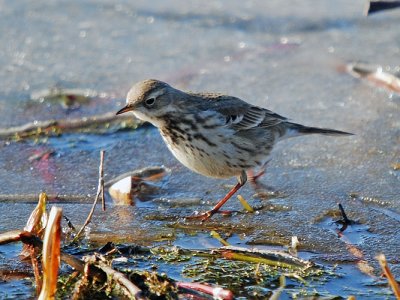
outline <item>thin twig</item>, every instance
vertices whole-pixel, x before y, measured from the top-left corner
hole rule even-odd
[[[48,120],[31,122],[22,125],[4,128],[0,128],[0,139],[8,138],[16,136],[24,137],[27,136],[45,132],[51,133],[51,131],[55,131],[60,130],[63,132],[71,132],[84,129],[93,126],[98,126],[107,124],[113,122],[131,121],[133,117],[128,114],[127,116],[116,116],[115,112],[110,112],[100,115],[96,115],[87,117],[83,117],[74,119]],[[141,124],[141,121],[137,121],[137,125]]]
[[[100,157],[99,176],[99,182],[97,191],[96,196],[91,209],[88,216],[83,225],[76,235],[72,242],[76,242],[86,227],[90,222],[95,209],[97,203],[104,189],[103,168],[104,159],[104,155],[105,151],[101,149],[100,153]]]
[[[124,289],[129,297],[133,297],[134,299],[141,300],[147,299],[143,294],[141,289],[140,289],[134,284],[122,273],[115,270],[110,267],[103,264],[101,264],[97,266],[116,282],[118,282]]]
[[[338,203],[339,209],[342,215],[343,219],[347,224],[351,223],[346,214],[342,205],[342,204],[339,203],[339,205]]]
[[[106,209],[105,199],[104,190],[104,181],[102,178],[102,185],[103,187],[101,192],[102,204],[102,210],[105,211]]]
[[[105,151],[103,150],[102,149],[100,153],[100,157],[99,176],[99,184],[101,192],[102,206],[102,210],[105,211],[106,209],[105,199],[104,192],[104,161]]]
[[[391,272],[391,271],[387,263],[387,262],[386,258],[384,254],[380,254],[376,257],[393,291],[396,298],[396,299],[400,300],[400,289],[399,285]]]
[[[102,208],[103,211],[107,210],[106,209],[105,199],[104,192],[104,161],[105,151],[103,150],[102,149],[100,153],[100,157],[99,176],[99,185],[101,189]]]

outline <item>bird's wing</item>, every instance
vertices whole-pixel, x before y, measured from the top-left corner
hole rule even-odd
[[[200,94],[205,101],[201,105],[204,110],[211,110],[216,111],[224,117],[225,122],[223,125],[231,128],[237,131],[246,130],[258,127],[265,128],[275,126],[288,120],[286,118],[267,109],[262,108],[249,104],[241,99],[229,96],[217,94]]]
[[[272,111],[255,106],[250,106],[245,110],[240,115],[235,118],[238,119],[242,119],[238,122],[232,122],[232,127],[236,130],[243,130],[255,128],[257,127],[262,128],[266,128],[275,126],[285,121],[286,118],[272,112]]]

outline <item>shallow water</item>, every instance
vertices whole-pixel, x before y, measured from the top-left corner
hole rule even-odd
[[[337,203],[342,203],[350,219],[358,221],[355,233],[349,230],[349,240],[362,250],[364,257],[375,269],[374,275],[381,274],[374,255],[381,252],[386,255],[396,276],[400,277],[400,266],[397,258],[400,247],[399,230],[400,173],[391,166],[400,161],[400,127],[399,96],[338,71],[339,66],[351,61],[363,61],[381,65],[389,71],[397,72],[400,49],[398,27],[399,11],[390,11],[368,17],[362,15],[365,1],[291,1],[290,5],[277,1],[216,1],[212,2],[196,1],[151,1],[107,1],[66,1],[0,1],[0,39],[2,46],[0,60],[0,127],[20,125],[30,121],[85,116],[117,110],[122,107],[125,95],[131,84],[146,78],[158,78],[180,88],[189,90],[225,92],[270,109],[303,124],[340,129],[356,133],[351,137],[304,137],[288,140],[278,144],[262,182],[283,193],[287,197],[262,200],[254,198],[250,186],[240,192],[254,206],[265,206],[257,215],[246,214],[228,218],[217,216],[206,225],[192,224],[190,229],[200,233],[220,224],[221,230],[239,234],[246,232],[245,244],[256,245],[288,244],[292,235],[298,236],[303,250],[334,257],[335,262],[349,256],[346,238],[338,238],[331,211],[337,211]],[[107,213],[98,212],[90,229],[96,238],[111,232],[133,242],[140,242],[149,244],[163,235],[174,237],[176,233],[171,224],[184,223],[176,218],[207,209],[227,192],[225,184],[233,184],[234,180],[214,180],[194,174],[179,164],[167,150],[156,129],[146,126],[137,130],[105,134],[66,134],[48,139],[0,142],[0,194],[38,194],[41,190],[51,194],[94,196],[97,186],[99,150],[106,149],[106,181],[122,173],[148,166],[166,166],[173,171],[158,197],[162,200],[141,203],[129,208],[109,206]],[[33,93],[56,85],[68,88],[92,89],[106,95],[71,111],[56,103],[39,103],[29,99]],[[342,278],[332,278],[323,286],[328,292],[346,297],[351,294],[359,294],[359,298],[367,297],[365,283],[372,279],[359,272],[355,263],[340,265],[346,275]],[[0,231],[22,228],[34,204],[19,202],[0,202]],[[82,223],[90,208],[88,204],[58,204],[76,224]],[[198,242],[182,230],[176,243]],[[242,210],[240,203],[234,199],[226,204],[229,209]],[[35,160],[29,158],[47,151],[53,153],[48,158]],[[193,204],[178,206],[182,199],[189,199]],[[342,289],[342,281],[349,283],[349,288]],[[15,294],[19,288],[11,286],[10,291]],[[2,247],[1,253],[9,252]]]

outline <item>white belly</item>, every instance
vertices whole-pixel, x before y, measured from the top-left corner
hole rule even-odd
[[[166,127],[159,126],[160,132],[169,149],[178,160],[189,169],[205,176],[219,178],[227,178],[240,175],[243,171],[263,165],[268,160],[269,151],[257,150],[256,143],[251,139],[237,135],[235,130],[231,128],[223,126],[211,126],[222,121],[217,118],[209,118],[206,122],[207,128],[196,128],[202,130],[193,131],[186,123],[177,129],[177,125]]]
[[[239,168],[229,168],[222,157],[220,157],[218,149],[213,149],[204,142],[200,141],[198,143],[194,143],[188,147],[183,143],[177,145],[170,142],[163,134],[162,136],[169,149],[178,161],[191,170],[205,176],[217,178],[227,178],[240,175],[241,169]]]

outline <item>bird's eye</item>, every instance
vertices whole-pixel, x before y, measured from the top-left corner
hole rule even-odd
[[[154,97],[152,98],[146,99],[144,103],[145,103],[145,106],[149,107],[153,106],[155,102],[155,98]]]

